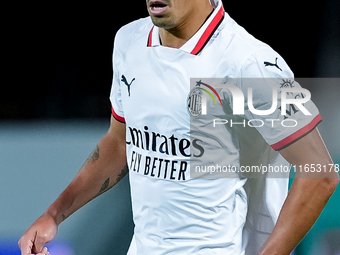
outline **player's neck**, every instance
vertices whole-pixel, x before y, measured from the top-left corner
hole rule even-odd
[[[179,48],[185,44],[199,29],[201,27],[212,12],[213,8],[207,0],[208,5],[203,7],[203,6],[197,11],[191,13],[193,14],[176,27],[171,29],[166,29],[160,28],[159,33],[160,33],[161,45],[174,48]]]

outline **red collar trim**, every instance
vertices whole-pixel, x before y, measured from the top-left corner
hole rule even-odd
[[[147,45],[147,47],[151,47],[152,45],[152,35],[154,27],[154,25],[149,33]]]
[[[220,8],[220,9],[203,34],[197,43],[195,47],[190,53],[194,55],[198,55],[209,41],[212,36],[221,23],[223,21],[225,12],[222,4]]]
[[[222,22],[224,18],[225,12],[223,6],[221,4],[220,8],[200,38],[193,49],[190,53],[194,55],[198,55],[209,41],[212,36],[216,30]],[[152,47],[153,45],[152,37],[154,29],[154,25],[150,30],[148,37],[147,47]]]

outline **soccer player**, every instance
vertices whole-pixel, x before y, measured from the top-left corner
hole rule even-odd
[[[280,115],[280,108],[274,109],[277,118],[281,120],[294,118],[298,123],[292,128],[271,128],[272,122],[265,121],[260,117],[255,118],[264,125],[256,124],[250,121],[254,117],[249,109],[245,109],[242,121],[238,120],[239,125],[248,122],[251,134],[224,126],[224,137],[218,137],[207,129],[205,120],[211,116],[202,114],[199,107],[200,91],[190,90],[190,78],[203,77],[208,78],[239,79],[235,86],[245,93],[248,87],[247,78],[274,78],[273,83],[257,82],[253,92],[255,110],[264,110],[271,107],[271,88],[299,87],[286,63],[273,49],[251,36],[226,13],[220,0],[147,0],[147,6],[150,17],[138,20],[125,26],[118,31],[115,40],[113,59],[114,75],[111,96],[112,110],[111,127],[88,158],[75,178],[50,207],[26,231],[18,243],[23,254],[48,254],[45,244],[53,239],[60,223],[88,202],[106,191],[117,183],[129,172],[133,213],[135,228],[128,255],[195,254],[205,255],[216,254],[230,255],[257,254],[290,254],[315,222],[338,184],[339,179],[327,150],[316,128],[321,118],[315,106],[310,101],[303,105],[312,115],[306,116],[297,108],[288,108],[286,116]],[[315,178],[302,178],[310,175],[299,171],[287,196],[287,179],[270,178],[250,184],[255,180],[241,176],[232,178],[195,178],[190,165],[200,160],[201,155],[208,152],[209,158],[222,158],[223,163],[240,169],[244,160],[244,150],[248,152],[246,160],[252,159],[254,164],[265,162],[273,164],[316,165],[325,166],[328,176],[319,175]],[[214,107],[217,112],[233,110],[229,92],[219,91],[221,105]],[[207,81],[198,79],[195,84],[205,92],[212,86]],[[194,126],[194,132],[190,133],[191,117],[203,125]],[[255,148],[251,147],[249,141],[253,141]]]

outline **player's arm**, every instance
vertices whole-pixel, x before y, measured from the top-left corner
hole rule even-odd
[[[316,128],[314,131],[279,152],[292,164],[295,165],[310,166],[320,164],[322,167],[322,173],[309,173],[297,171],[296,177],[291,187],[290,191],[281,211],[276,225],[273,231],[259,253],[261,255],[289,255],[310,229],[320,214],[339,183],[339,177],[335,170],[333,162]],[[327,174],[323,171],[325,166]]]
[[[111,117],[111,125],[109,130],[106,135],[102,138],[94,150],[85,162],[81,169],[73,180],[52,205],[47,209],[45,213],[30,226],[19,241],[20,248],[23,255],[38,253],[44,254],[47,251],[43,247],[46,243],[52,240],[56,234],[58,225],[64,220],[77,210],[94,198],[105,192],[121,180],[127,174],[126,159],[126,155],[125,124],[119,122]]]

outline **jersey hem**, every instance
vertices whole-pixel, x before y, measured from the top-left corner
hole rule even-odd
[[[314,130],[318,124],[322,122],[322,118],[320,114],[318,114],[309,124],[297,131],[291,135],[276,143],[270,146],[276,151],[277,151],[285,148],[302,138]]]

